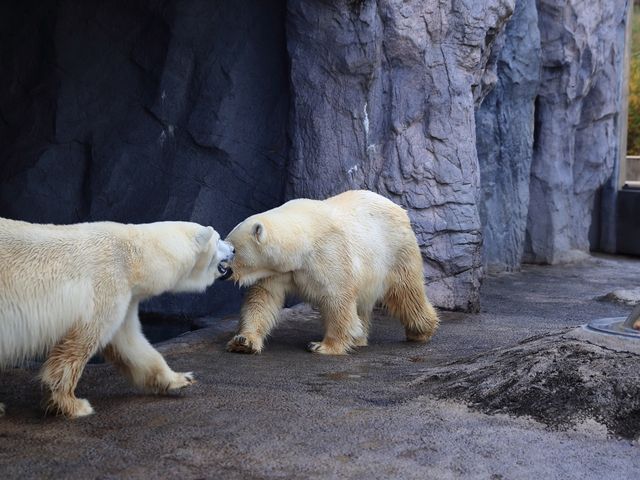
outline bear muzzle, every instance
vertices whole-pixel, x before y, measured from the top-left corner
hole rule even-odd
[[[218,278],[221,280],[225,280],[229,278],[233,273],[232,269],[230,268],[229,264],[233,259],[235,255],[235,248],[229,243],[225,241],[220,240],[218,243],[218,256],[219,262],[217,266],[218,273],[222,276]]]
[[[218,270],[220,274],[221,272],[221,277],[219,277],[219,280],[227,280],[233,275],[233,271],[229,266],[223,265],[222,263],[218,265]]]

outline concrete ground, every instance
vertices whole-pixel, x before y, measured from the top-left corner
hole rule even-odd
[[[425,379],[451,362],[486,353],[499,357],[500,352],[531,336],[562,331],[599,317],[624,316],[631,310],[628,306],[594,299],[619,288],[631,288],[640,284],[640,260],[598,256],[580,265],[557,267],[526,266],[521,273],[488,276],[483,286],[482,307],[480,314],[442,313],[442,325],[431,343],[423,347],[404,342],[401,325],[378,314],[369,346],[347,357],[324,357],[305,352],[307,342],[322,337],[317,314],[306,308],[288,309],[262,355],[243,355],[224,352],[224,346],[235,328],[235,319],[227,319],[164,344],[161,348],[173,369],[196,372],[199,383],[177,395],[156,397],[138,393],[109,365],[90,365],[81,380],[77,395],[90,399],[97,414],[74,422],[43,415],[39,407],[41,392],[35,379],[36,369],[12,369],[1,374],[0,400],[7,404],[7,415],[0,419],[0,478],[300,478],[511,479],[518,478],[607,479],[634,478],[640,470],[639,440],[618,438],[594,419],[586,418],[568,427],[556,428],[528,417],[482,413],[459,399],[436,396]]]

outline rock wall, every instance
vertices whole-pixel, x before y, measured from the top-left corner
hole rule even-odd
[[[315,2],[293,0],[288,3],[287,42],[291,64],[290,150],[288,195],[321,198],[352,188],[365,188],[379,192],[407,208],[423,254],[428,295],[436,304],[448,308],[473,310],[478,307],[479,286],[482,272],[480,223],[478,211],[479,174],[475,143],[474,109],[487,84],[496,79],[484,74],[493,43],[512,13],[513,0],[405,1],[396,0],[337,2]]]
[[[428,294],[438,307],[477,310],[484,261],[490,268],[513,270],[524,260],[552,263],[575,259],[588,250],[588,231],[596,192],[609,178],[616,158],[626,0],[364,0],[247,2],[148,0],[101,2],[33,1],[1,3],[0,9],[0,216],[40,222],[65,223],[106,219],[127,222],[179,219],[211,224],[224,234],[239,220],[296,196],[323,198],[350,188],[368,188],[388,197],[407,208],[422,250]],[[163,298],[147,308],[194,314],[215,314],[236,309],[241,296],[232,285],[218,285],[205,296]]]
[[[3,2],[0,8],[0,140],[0,216],[39,222],[67,223],[107,219],[126,222],[147,222],[159,220],[190,220],[215,226],[223,235],[247,215],[279,205],[283,199],[287,150],[288,78],[285,38],[285,2],[244,1],[239,3],[218,1],[160,2],[154,0],[98,2],[67,0],[59,2]],[[148,307],[164,311],[186,311],[197,314],[215,314],[236,309],[241,296],[233,285],[219,284],[205,296],[168,297]]]
[[[529,203],[529,184],[533,152],[535,100],[540,85],[541,61],[540,33],[538,27],[538,16],[535,0],[516,0],[514,12],[495,50],[497,82],[494,89],[487,95],[476,113],[477,146],[481,175],[481,192],[480,213],[483,227],[484,247],[484,262],[490,270],[517,270],[522,261]]]
[[[611,176],[618,153],[618,114],[621,110],[621,87],[627,0],[597,1],[517,0],[515,12],[506,29],[497,63],[498,86],[486,98],[476,114],[479,159],[481,168],[482,188],[481,216],[483,225],[485,262],[492,270],[516,270],[522,261],[541,263],[559,263],[583,258],[589,250],[589,233],[596,194]]]
[[[571,0],[559,3],[555,0],[537,0],[542,50],[542,79],[536,107],[536,135],[530,185],[530,200],[524,261],[540,263],[555,263],[573,260],[585,256],[589,249],[589,230],[596,191],[611,177],[618,150],[618,115],[620,106],[623,65],[625,23],[628,0],[595,0],[588,2]]]

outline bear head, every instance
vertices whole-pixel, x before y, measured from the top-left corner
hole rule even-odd
[[[306,249],[306,232],[292,219],[286,216],[275,213],[276,208],[272,213],[254,215],[237,225],[230,233],[225,240],[234,247],[235,255],[229,265],[232,271],[231,279],[242,286],[249,286],[264,278],[297,270],[301,267]]]
[[[210,226],[206,227],[193,222],[158,222],[141,226],[144,238],[144,268],[146,280],[143,290],[152,294],[159,292],[202,292],[217,279],[229,277],[232,273],[227,264],[233,259],[233,247],[227,242],[220,239],[220,235]]]

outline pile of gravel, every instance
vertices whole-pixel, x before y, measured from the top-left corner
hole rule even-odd
[[[566,429],[587,418],[592,418],[606,426],[610,433],[629,439],[640,437],[640,355],[631,351],[613,349],[573,337],[568,333],[532,337],[510,348],[498,349],[464,360],[455,362],[427,372],[412,384],[415,388],[442,398],[462,399],[471,407],[487,413],[504,413],[531,417],[554,429]]]

